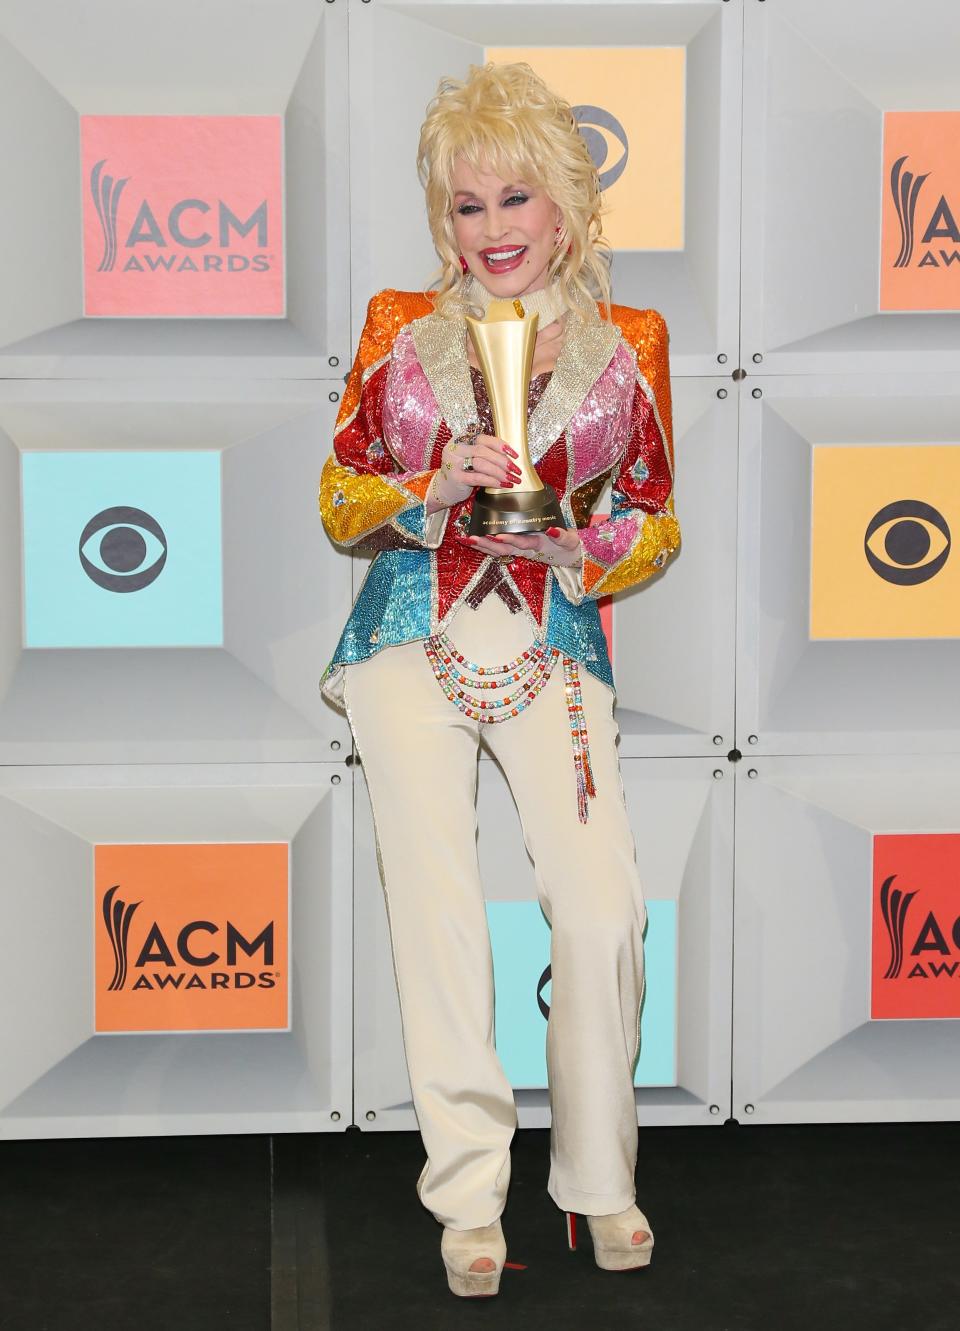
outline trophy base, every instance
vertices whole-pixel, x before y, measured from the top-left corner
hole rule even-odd
[[[506,492],[491,495],[483,488],[476,492],[468,531],[469,535],[486,536],[507,533],[528,533],[542,531],[551,526],[565,528],[566,524],[554,488],[545,483],[542,489],[522,491],[512,494]]]

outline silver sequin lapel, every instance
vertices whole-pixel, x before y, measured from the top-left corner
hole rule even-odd
[[[445,319],[435,313],[430,313],[411,322],[409,326],[417,356],[435,397],[442,417],[446,422],[453,438],[463,433],[471,422],[477,420],[477,412],[466,354],[466,327],[462,322]]]
[[[586,324],[568,315],[570,320],[553,373],[528,422],[528,443],[531,459],[535,464],[561,435],[599,377],[610,362],[621,339],[621,332],[616,325],[611,326],[600,320]]]
[[[622,336],[619,328],[600,319],[586,323],[569,316],[569,324],[553,373],[528,421],[528,442],[531,460],[536,463],[560,436],[613,356]],[[416,353],[436,399],[441,414],[454,437],[464,432],[477,415],[466,352],[466,329],[463,323],[431,313],[411,322],[410,327]]]

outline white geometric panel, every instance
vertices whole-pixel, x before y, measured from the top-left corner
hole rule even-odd
[[[329,451],[342,383],[276,384],[255,380],[241,384],[171,381],[159,392],[155,383],[9,382],[0,385],[0,488],[3,592],[0,601],[0,752],[6,762],[330,760],[350,747],[347,723],[320,695],[318,683],[350,608],[350,557],[327,538],[316,506],[320,472]],[[222,524],[222,646],[132,646],[24,647],[20,474],[22,455],[73,451],[128,453],[151,450],[170,457],[183,450],[219,451]]]
[[[350,770],[342,764],[242,765],[4,768],[0,774],[0,838],[4,847],[5,872],[0,901],[0,927],[9,944],[0,980],[0,1005],[7,1016],[0,1030],[0,1138],[28,1138],[343,1130],[351,1120],[350,884],[352,827]],[[108,843],[192,843],[289,842],[289,957],[276,957],[289,983],[290,1029],[97,1034],[94,1023],[94,939],[101,924],[95,908],[93,846]]]
[[[729,1115],[732,910],[732,818],[733,782],[727,762],[715,768],[703,759],[623,759],[621,769],[645,899],[676,902],[678,947],[676,1010],[677,1084],[635,1087],[640,1124],[719,1124]],[[417,1123],[406,1065],[386,911],[377,866],[374,832],[365,782],[357,780],[355,820],[355,1097],[357,1125],[368,1130],[416,1129]],[[478,807],[480,872],[486,901],[537,901],[537,886],[513,797],[497,761],[479,762]],[[514,1088],[520,1127],[544,1127],[550,1124],[549,1096],[545,1088]]]
[[[812,449],[837,445],[883,449],[960,442],[960,380],[954,375],[912,375],[905,378],[874,374],[821,377],[785,376],[765,380],[761,398],[743,394],[739,500],[737,700],[738,747],[746,753],[839,753],[956,751],[960,743],[960,698],[955,683],[960,668],[960,638],[953,636],[812,638],[810,634]],[[954,485],[945,474],[929,492],[902,494],[897,481],[890,481],[888,500],[923,500],[942,512],[955,533],[957,523]],[[863,551],[850,548],[850,558],[863,560]]]
[[[670,328],[674,375],[714,373],[718,362],[735,366],[738,349],[738,241],[741,43],[741,16],[737,6],[713,0],[658,4],[619,0],[604,4],[585,4],[580,0],[535,0],[515,3],[379,0],[374,4],[350,5],[350,91],[353,339],[357,341],[370,295],[385,287],[422,291],[437,263],[426,220],[423,191],[416,174],[416,155],[420,126],[442,75],[465,78],[470,64],[484,64],[486,47],[684,47],[686,64],[684,220],[684,248],[679,251],[620,251],[613,261],[613,301],[624,305],[661,310]],[[384,225],[384,208],[389,206],[391,224]]]
[[[734,1115],[742,1123],[947,1120],[960,1113],[960,1020],[871,1020],[871,915],[874,835],[882,833],[957,833],[960,804],[960,759],[953,755],[751,757],[737,766],[734,964]]]
[[[38,8],[27,0],[7,0],[0,19],[0,152],[8,179],[18,184],[0,218],[0,368],[5,376],[42,378],[190,376],[243,380],[256,376],[308,377],[342,371],[349,353],[349,226],[346,5],[289,0],[268,8],[248,0],[214,0],[202,6],[169,0],[162,21],[145,32],[140,9],[106,0],[90,0],[81,7]],[[155,316],[85,317],[81,211],[93,185],[80,167],[83,116],[281,118],[282,216],[268,216],[265,249],[255,260],[266,265],[285,261],[283,315]],[[218,231],[214,219],[221,203],[197,160],[187,171],[186,198],[171,201],[174,208],[188,207],[187,244],[167,241],[156,261],[192,264],[203,279],[205,261],[192,246]],[[137,215],[129,203],[164,185],[163,161],[147,165],[132,151],[104,163],[113,183],[127,182],[115,225],[129,235]],[[169,159],[182,168],[184,146],[171,119]],[[249,185],[258,182],[258,162],[249,162]]]
[[[960,312],[880,310],[881,205],[889,186],[882,155],[885,111],[958,109],[956,6],[949,0],[916,0],[907,9],[897,0],[779,0],[745,4],[742,259],[743,289],[742,364],[753,374],[873,370],[900,375],[906,370],[945,370],[955,367],[960,346]]]
[[[736,499],[738,396],[714,378],[674,380],[675,498],[682,547],[659,574],[612,596],[613,665],[622,756],[704,754],[716,749],[718,756],[733,747],[734,643],[736,580]],[[609,509],[609,486],[596,505],[601,513]]]

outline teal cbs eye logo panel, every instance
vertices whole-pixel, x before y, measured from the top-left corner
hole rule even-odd
[[[22,454],[24,577],[24,646],[30,647],[220,646],[223,641],[220,451],[34,451]]]
[[[495,1045],[507,1078],[515,1088],[543,1088],[547,1086],[545,1042],[552,981],[540,982],[550,963],[550,928],[537,901],[491,901],[486,904],[493,956],[495,988]],[[677,1082],[676,1015],[677,969],[677,904],[675,900],[647,900],[648,921],[644,943],[646,989],[641,1018],[641,1048],[634,1079],[637,1086],[675,1086]]]

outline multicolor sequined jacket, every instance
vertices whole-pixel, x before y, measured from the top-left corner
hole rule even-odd
[[[598,598],[649,578],[680,546],[680,529],[674,510],[672,421],[666,322],[657,311],[611,305],[612,326],[591,303],[585,323],[568,314],[562,350],[528,421],[528,449],[539,476],[555,488],[568,526],[581,529],[581,562],[564,568],[521,555],[509,561],[485,554],[464,541],[474,497],[427,515],[424,498],[446,442],[480,418],[466,351],[466,323],[438,316],[423,293],[386,289],[373,296],[335,425],[333,449],[322,470],[318,505],[327,533],[340,545],[377,550],[320,685],[323,695],[342,708],[343,665],[363,660],[385,647],[427,637],[445,627],[465,598],[476,602],[493,589],[516,597],[531,623],[531,636],[575,659],[613,689],[614,681],[597,605]],[[611,481],[611,511],[608,519],[590,526],[590,514],[608,477]]]

